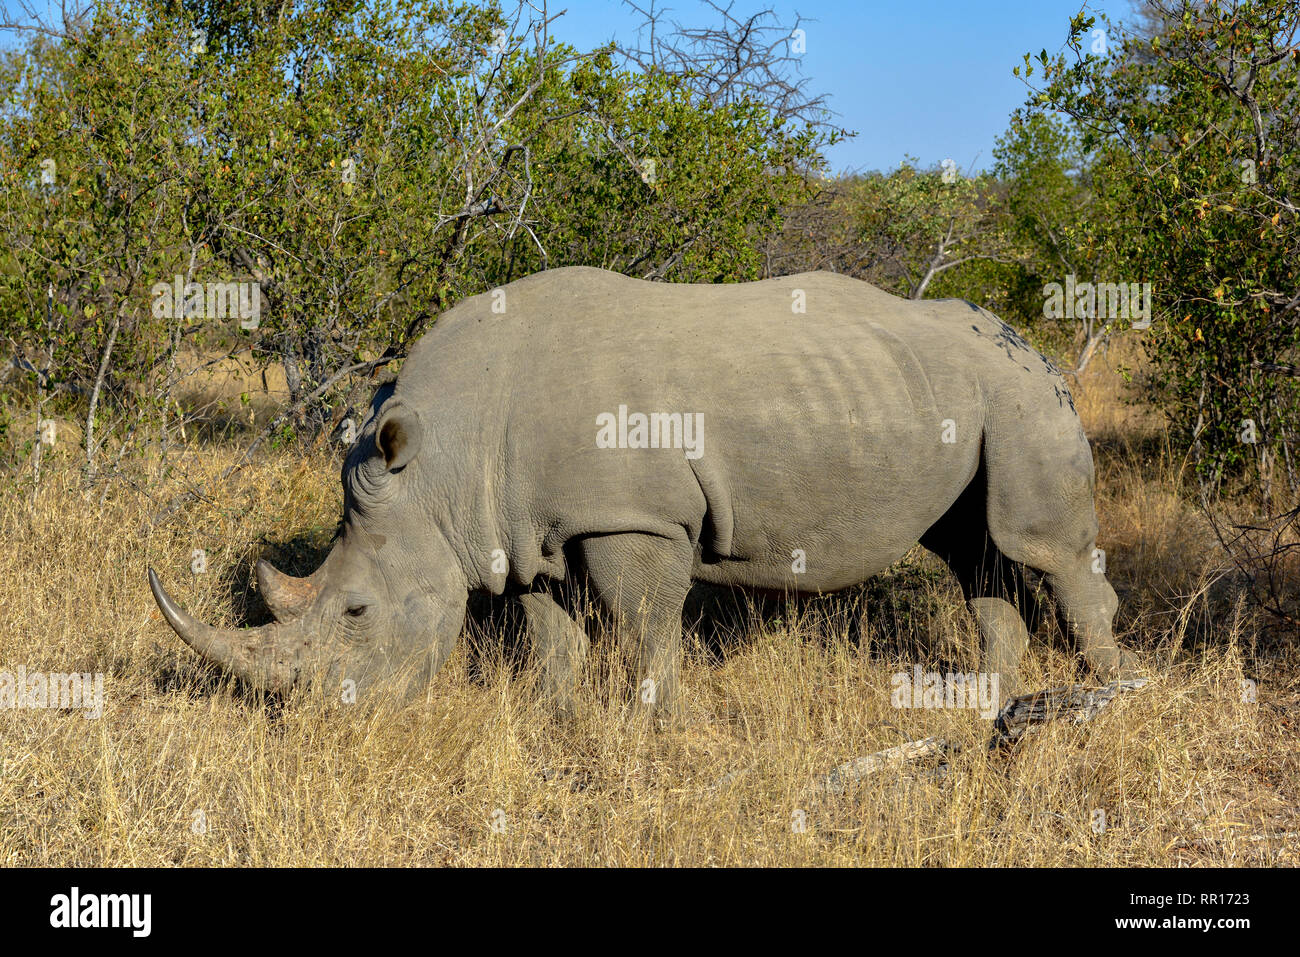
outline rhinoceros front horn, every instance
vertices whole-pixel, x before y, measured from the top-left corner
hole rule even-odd
[[[244,629],[218,629],[197,620],[180,608],[166,592],[154,571],[150,567],[148,574],[150,588],[161,611],[169,624],[184,641],[205,658],[259,688],[270,691],[285,691],[295,683],[303,666],[303,653],[312,643],[302,620]]]
[[[282,573],[265,560],[259,560],[255,566],[259,589],[265,603],[277,620],[287,621],[301,616],[318,596],[324,576],[324,565],[308,577],[298,578]]]

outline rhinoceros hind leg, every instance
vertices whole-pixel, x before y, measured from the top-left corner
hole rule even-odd
[[[623,650],[633,667],[636,686],[633,709],[675,723],[683,717],[685,711],[679,696],[683,607],[691,585],[690,574],[694,554],[689,542],[647,534],[628,533],[586,538],[579,543],[579,550],[589,583],[600,606],[611,615]]]
[[[589,648],[589,640],[584,630],[548,592],[538,591],[522,595],[519,600],[525,617],[528,644],[534,660],[541,670],[543,695],[561,716],[572,717],[576,708],[576,698]]]
[[[991,543],[987,543],[987,550],[977,552],[968,548],[943,556],[958,579],[970,611],[979,629],[983,650],[981,669],[987,675],[998,675],[998,694],[1002,700],[1021,693],[1020,664],[1030,640],[1030,629],[1035,628],[1039,617],[1039,597],[1027,588],[1022,567],[1001,555]]]
[[[988,477],[988,529],[1001,553],[1041,573],[1056,602],[1061,621],[1079,652],[1102,680],[1132,676],[1136,661],[1116,646],[1111,627],[1119,602],[1105,574],[1104,555],[1094,547],[1099,528],[1094,505],[1095,483],[1092,455],[1072,407],[1045,403],[1031,410],[1016,429],[993,424],[985,440]]]
[[[1027,584],[1022,566],[1003,555],[989,537],[984,514],[984,492],[981,475],[977,475],[970,487],[942,519],[921,538],[921,544],[945,561],[958,580],[970,611],[979,629],[983,651],[981,669],[986,675],[998,674],[998,694],[1002,701],[1021,692],[1020,665],[1032,631],[1036,630],[1041,611],[1039,597]]]
[[[1062,570],[1048,573],[1045,579],[1056,601],[1062,622],[1079,650],[1101,681],[1136,677],[1137,661],[1131,654],[1119,648],[1113,636],[1112,625],[1118,606],[1118,598],[1090,548]]]
[[[979,628],[983,646],[983,657],[981,669],[987,676],[997,675],[997,707],[1008,698],[1021,694],[1020,664],[1029,642],[1030,636],[1020,612],[1006,599],[994,597],[976,597],[968,600],[967,605]]]

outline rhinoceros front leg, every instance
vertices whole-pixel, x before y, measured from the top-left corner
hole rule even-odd
[[[600,606],[611,615],[622,647],[633,668],[636,686],[633,709],[675,723],[685,715],[679,692],[681,661],[682,613],[689,588],[693,550],[684,537],[680,540],[645,534],[618,534],[584,539],[579,548],[589,583]]]
[[[570,716],[575,712],[577,694],[589,648],[588,636],[563,607],[547,592],[533,592],[521,596],[519,601],[525,617],[527,638],[532,656],[541,671],[543,695],[562,716]]]

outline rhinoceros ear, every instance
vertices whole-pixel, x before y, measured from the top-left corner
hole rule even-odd
[[[375,433],[376,450],[383,457],[388,471],[396,471],[406,466],[417,455],[422,443],[422,427],[416,412],[401,402],[392,402],[382,411]]]

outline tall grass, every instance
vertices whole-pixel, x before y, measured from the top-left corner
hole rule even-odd
[[[362,711],[304,696],[282,705],[247,694],[201,665],[161,621],[144,580],[145,566],[157,566],[192,613],[226,626],[266,619],[250,585],[251,562],[267,553],[302,572],[325,547],[340,510],[336,461],[273,451],[160,530],[138,530],[183,485],[178,476],[147,475],[93,495],[82,488],[69,449],[55,448],[36,499],[17,487],[0,495],[0,670],[104,672],[106,702],[98,721],[73,711],[0,710],[0,860],[7,864],[73,865],[1074,865],[1296,864],[1300,686],[1294,652],[1240,601],[1158,426],[1124,404],[1120,380],[1099,359],[1076,394],[1097,449],[1102,546],[1121,601],[1120,638],[1141,653],[1153,681],[1086,724],[1045,725],[1006,755],[984,752],[989,723],[970,711],[894,709],[890,676],[918,664],[974,670],[979,647],[957,591],[940,568],[919,549],[861,594],[864,609],[824,600],[757,625],[722,648],[690,639],[684,681],[690,717],[680,730],[649,732],[626,722],[613,642],[598,634],[577,719],[560,724],[539,704],[530,671],[491,634],[466,638],[420,704]],[[841,796],[815,796],[809,785],[846,759],[936,733],[968,745],[943,768],[931,761],[874,776]],[[1042,688],[1080,681],[1080,665],[1054,628],[1032,643],[1025,678]],[[189,475],[216,474],[240,452],[233,444],[195,447]],[[192,552],[205,550],[207,572],[190,573]]]

